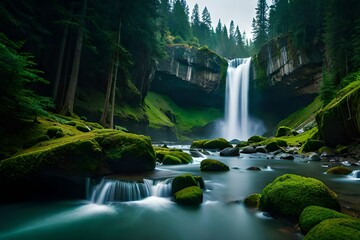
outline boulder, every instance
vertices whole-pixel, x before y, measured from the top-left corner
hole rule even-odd
[[[170,155],[165,155],[164,159],[163,160],[163,165],[175,165],[182,164],[182,161],[178,158],[174,156]]]
[[[254,166],[250,166],[252,167],[249,167],[245,170],[257,171],[261,171],[261,168]]]
[[[192,187],[188,187],[176,192],[173,197],[173,200],[177,203],[183,205],[192,206],[196,206],[200,205],[203,201],[203,194],[201,189],[197,186],[190,186]]]
[[[267,153],[267,151],[265,147],[263,146],[257,146],[255,149],[256,152],[263,153]]]
[[[280,159],[287,160],[294,160],[294,156],[291,154],[283,153],[285,154],[281,154]]]
[[[301,149],[301,151],[306,152],[312,152],[317,151],[321,148],[325,146],[325,144],[324,142],[320,140],[308,139],[303,145]]]
[[[252,143],[256,143],[266,140],[266,137],[255,135],[251,137],[250,137],[247,142],[250,144]]]
[[[335,166],[337,167],[333,167],[327,170],[326,173],[329,174],[345,175],[347,175],[351,173],[352,171],[351,169],[341,166]]]
[[[226,148],[220,151],[220,156],[239,156],[240,154],[239,152],[239,148],[235,147],[236,148]]]
[[[325,240],[329,239],[350,240],[356,240],[360,239],[360,221],[356,219],[336,218],[331,218],[321,222],[310,230],[305,237],[304,240]]]
[[[226,139],[222,138],[216,138],[218,139],[213,139],[208,141],[204,143],[203,148],[208,149],[217,149],[222,150],[229,147],[233,147],[232,146]]]
[[[304,209],[308,206],[312,206],[312,205],[325,207],[339,211],[340,207],[336,194],[325,185],[325,184],[318,180],[313,178],[309,178],[293,174],[286,174],[276,178],[272,183],[271,183],[264,188],[261,194],[260,205],[260,209],[274,216],[279,216],[295,220],[297,220]]]
[[[250,146],[240,149],[240,153],[247,154],[257,153],[256,152],[256,151],[254,147]]]
[[[210,159],[206,159],[201,162],[200,167],[201,171],[228,171],[230,170],[228,166],[225,164],[217,160]]]
[[[285,126],[281,126],[277,129],[276,133],[276,137],[280,137],[285,136],[292,135],[293,129],[290,128]]]
[[[191,155],[188,154],[179,149],[166,148],[162,147],[155,147],[156,156],[161,163],[165,162],[164,161],[165,156],[172,156],[178,158],[181,162],[181,164],[187,164],[192,162],[193,160],[191,156]]]
[[[210,140],[208,139],[200,139],[202,140],[197,140],[193,141],[190,148],[204,148],[204,144],[208,141]]]
[[[306,234],[307,233],[315,226],[321,222],[328,219],[337,218],[339,218],[354,219],[348,215],[344,214],[341,213],[334,210],[322,207],[316,206],[307,206],[302,212],[299,219],[299,225],[301,229],[302,233]]]
[[[316,116],[316,120],[321,138],[325,141],[326,145],[330,147],[335,147],[338,145],[346,145],[349,143],[354,142],[354,140],[360,138],[360,110],[360,81],[355,81],[337,93],[337,97],[321,110]]]
[[[271,139],[266,145],[265,147],[268,152],[273,152],[278,150],[282,148],[280,147],[287,147],[288,145],[286,141],[282,139]]]
[[[185,188],[193,186],[198,186],[198,184],[196,180],[193,175],[189,174],[183,174],[183,175],[176,176],[172,182],[172,193],[174,194],[179,191]]]
[[[246,207],[253,208],[258,208],[259,206],[261,195],[259,194],[252,194],[250,195],[244,199],[244,204]]]
[[[310,153],[309,157],[308,157],[310,161],[320,161],[320,156],[316,153],[312,152],[314,153]]]

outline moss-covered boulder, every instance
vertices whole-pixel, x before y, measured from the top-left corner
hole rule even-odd
[[[50,138],[60,138],[64,136],[63,130],[59,127],[50,127],[49,129],[48,127],[47,134],[49,137]]]
[[[271,183],[264,188],[261,194],[260,205],[260,209],[270,213],[271,215],[284,217],[297,220],[304,209],[308,206],[312,206],[312,205],[325,207],[339,211],[340,207],[336,194],[323,183],[317,179],[304,177],[302,176],[291,174],[286,174],[276,178],[272,183]]]
[[[229,166],[217,160],[210,159],[206,159],[201,162],[200,167],[201,171],[230,171]]]
[[[107,164],[114,173],[124,173],[135,172],[150,171],[155,168],[155,153],[153,148],[151,142],[150,138],[145,136],[120,132],[119,132],[102,137],[103,138],[99,137],[99,141],[103,151],[105,163]]]
[[[174,156],[170,155],[165,155],[164,159],[163,160],[163,165],[175,165],[182,164],[182,161],[178,158]]]
[[[360,221],[355,219],[337,218],[332,218],[323,221],[311,229],[307,234],[303,240],[326,240],[330,239],[343,240],[356,240],[360,239]]]
[[[201,140],[196,140],[192,142],[191,147],[192,148],[204,148],[204,144],[210,140],[208,139],[203,139]]]
[[[190,154],[184,152],[180,149],[176,149],[160,147],[155,147],[155,151],[157,159],[162,163],[164,163],[164,158],[169,155],[178,158],[181,162],[181,164],[187,164],[192,162],[193,160]]]
[[[266,140],[266,137],[255,135],[251,137],[250,137],[247,142],[248,142],[248,144],[256,143]]]
[[[337,218],[339,218],[354,219],[348,215],[338,212],[334,210],[322,207],[316,206],[307,206],[303,211],[300,216],[299,221],[299,225],[301,229],[301,231],[305,234],[308,232],[315,226],[321,222],[328,219]]]
[[[193,186],[198,186],[198,184],[196,180],[193,175],[189,174],[182,174],[184,175],[180,175],[174,178],[172,182],[172,194],[174,194],[179,191],[185,188]]]
[[[287,147],[288,145],[286,141],[282,139],[280,139],[274,138],[276,139],[272,139],[267,143],[265,147],[268,152],[273,152],[282,148],[283,147]]]
[[[281,126],[277,129],[276,133],[276,137],[281,137],[285,136],[292,135],[293,129],[290,128],[285,126]]]
[[[345,145],[352,142],[357,139],[360,139],[360,80],[352,83],[337,93],[337,97],[321,110],[316,116],[316,120],[321,138],[325,141],[326,145],[331,147],[335,147],[340,144]]]
[[[177,203],[183,205],[192,206],[196,206],[200,205],[203,201],[203,194],[201,189],[197,186],[190,186],[192,187],[188,187],[176,192],[173,197],[173,200]]]
[[[317,151],[321,148],[325,146],[325,143],[323,141],[319,140],[312,139],[308,139],[303,145],[300,151],[303,152],[313,152]]]
[[[250,195],[244,199],[244,204],[246,207],[253,208],[257,208],[259,207],[261,195],[259,194],[252,194]]]
[[[208,149],[217,149],[222,150],[229,147],[233,147],[232,146],[226,139],[222,138],[216,138],[218,139],[213,139],[208,141],[204,143],[203,148]]]
[[[327,170],[326,173],[329,174],[345,175],[347,175],[351,173],[352,171],[351,169],[341,166],[335,166],[337,167],[333,167]]]

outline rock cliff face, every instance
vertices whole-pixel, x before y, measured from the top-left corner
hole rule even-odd
[[[212,107],[223,107],[224,103],[224,91],[227,65],[227,61],[212,51],[205,47],[197,48],[181,45],[172,45],[167,47],[167,58],[158,63],[158,67],[151,85],[151,90],[157,92],[165,94],[172,98],[176,102],[181,105],[188,105],[197,104]]]
[[[306,51],[302,51],[295,48],[292,44],[290,36],[283,36],[272,40],[267,43],[254,58],[253,65],[254,72],[253,77],[253,83],[254,87],[253,92],[253,100],[257,105],[258,116],[261,112],[263,118],[268,118],[268,128],[271,128],[278,121],[300,108],[305,106],[311,102],[319,92],[320,88],[320,84],[322,77],[322,54],[319,48],[314,47],[313,49]]]

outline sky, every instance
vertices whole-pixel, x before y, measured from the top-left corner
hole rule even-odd
[[[193,6],[197,3],[199,6],[200,16],[205,6],[207,7],[210,13],[213,27],[215,28],[217,24],[219,19],[221,19],[222,24],[226,24],[228,30],[231,20],[234,20],[235,26],[238,25],[241,32],[245,31],[248,38],[252,38],[251,28],[252,20],[255,16],[255,10],[258,0],[187,0],[187,4],[189,5],[190,13],[190,18],[192,12]],[[268,5],[270,6],[273,0],[267,0]]]

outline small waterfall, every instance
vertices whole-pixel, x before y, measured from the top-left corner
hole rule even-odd
[[[150,196],[167,197],[171,197],[171,188],[172,178],[164,180],[154,180],[144,179],[144,183],[133,181],[123,181],[115,179],[108,178],[104,177],[98,185],[94,187],[91,196],[91,202],[99,204],[105,204],[111,202],[120,202],[135,201],[140,200],[146,198]]]
[[[249,82],[250,76],[250,72],[251,58],[246,58],[244,59],[238,58],[229,62],[229,66],[227,71],[226,88],[225,111],[225,122],[224,137],[229,140],[234,139],[248,140],[249,136],[249,123],[248,102]]]

